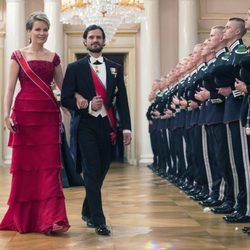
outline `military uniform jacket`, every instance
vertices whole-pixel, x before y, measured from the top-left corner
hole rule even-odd
[[[225,103],[224,122],[225,123],[233,122],[234,121],[238,121],[240,118],[240,111],[242,103],[243,97],[241,96],[238,97],[234,97],[232,93],[226,98]],[[235,54],[235,52],[239,45],[243,43],[242,40],[238,40],[232,44],[230,48],[231,53],[228,63],[230,63],[232,64]]]
[[[206,114],[206,124],[209,125],[222,123],[224,119],[225,100],[224,96],[219,95],[217,90],[212,86],[211,85],[210,95],[210,99],[208,100]],[[223,62],[222,58],[224,54],[227,50],[228,49],[224,48],[222,49],[216,53],[216,59],[212,61],[209,65],[207,69],[207,73],[211,79],[211,84],[214,85],[214,78],[211,74],[211,73],[215,67],[221,65]]]

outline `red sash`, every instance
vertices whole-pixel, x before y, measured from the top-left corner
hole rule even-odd
[[[108,108],[107,93],[105,88],[101,82],[99,78],[96,74],[94,70],[90,67],[91,68],[91,72],[95,89],[96,93],[102,97],[103,103],[107,113],[110,124],[113,130],[114,131],[110,134],[111,136],[111,140],[113,143],[116,139],[116,125],[115,118],[113,112],[112,107]]]
[[[42,92],[48,96],[55,105],[59,111],[59,106],[53,94],[51,89],[36,73],[32,70],[22,54],[20,50],[18,50],[14,52],[14,53],[19,64],[25,73],[30,79]]]

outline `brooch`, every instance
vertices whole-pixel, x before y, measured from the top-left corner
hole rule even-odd
[[[113,67],[111,67],[110,70],[111,73],[116,79],[117,75],[117,69]]]

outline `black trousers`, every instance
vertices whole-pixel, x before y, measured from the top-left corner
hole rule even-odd
[[[196,128],[195,127],[191,127],[193,128],[188,129],[188,132],[190,140],[190,145],[186,145],[190,148],[191,156],[191,161],[192,163],[190,167],[189,168],[189,178],[192,180],[190,181],[197,180],[197,170],[199,166],[198,156],[196,152],[196,141],[195,132]]]
[[[205,164],[203,152],[203,143],[202,126],[200,125],[194,127],[194,136],[195,140],[194,145],[195,153],[197,157],[198,163],[195,174],[195,178],[198,184],[202,186],[207,189],[208,189],[208,181],[207,177]]]
[[[175,176],[177,173],[177,160],[175,144],[175,130],[169,130],[169,145],[170,153],[172,161],[171,169],[169,169],[168,173]]]
[[[158,168],[159,158],[159,146],[157,142],[158,138],[157,137],[158,130],[155,129],[150,131],[150,138],[151,146],[153,154],[153,163],[154,167]]]
[[[159,171],[162,173],[166,173],[166,169],[167,155],[167,144],[166,129],[160,129],[158,133],[159,138],[158,136],[159,153]]]
[[[169,141],[170,141],[169,131],[165,129],[164,131],[164,135],[166,148],[165,147],[166,151],[166,161],[168,169],[168,170],[172,168],[171,156],[170,149]]]
[[[188,181],[192,183],[193,181],[194,180],[192,166],[193,168],[192,151],[191,142],[190,129],[185,129],[184,128],[183,133],[185,139],[186,145],[186,149],[185,154],[186,152],[187,166],[185,176],[188,180]]]
[[[211,127],[213,140],[214,142],[215,154],[217,165],[217,170],[218,176],[224,177],[223,178],[226,184],[224,201],[228,203],[230,203],[230,205],[234,205],[235,201],[234,192],[234,184],[233,177],[230,160],[229,155],[229,154],[226,125],[221,123],[221,124],[212,125]],[[214,182],[212,187],[213,191],[215,191],[215,189]]]
[[[247,189],[246,185],[245,168],[243,160],[242,145],[241,141],[240,126],[240,121],[237,121],[229,123],[229,127],[231,132],[232,143],[234,159],[235,164],[237,173],[238,179],[239,192],[237,196],[237,201],[238,205],[237,210],[242,213],[244,214],[246,212],[247,206]]]
[[[107,117],[102,118],[101,116],[95,117],[89,115],[88,118],[83,118],[80,122],[78,130],[78,144],[83,161],[84,159],[83,170],[84,181],[85,183],[86,195],[85,199],[83,203],[82,211],[82,215],[90,218],[95,225],[99,225],[106,224],[105,216],[104,215],[102,205],[101,188],[105,177],[108,171],[110,165],[111,159],[112,149],[112,145],[110,136],[111,128]]]
[[[175,148],[178,161],[177,165],[177,169],[178,175],[179,177],[184,178],[184,175],[186,171],[186,166],[184,154],[183,139],[183,128],[176,128],[175,131]]]

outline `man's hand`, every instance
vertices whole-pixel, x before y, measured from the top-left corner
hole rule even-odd
[[[93,111],[97,111],[101,109],[103,104],[103,100],[102,100],[101,96],[97,96],[93,97],[93,98],[91,102],[91,108]]]
[[[176,105],[172,102],[171,101],[170,107],[175,110],[176,109]]]
[[[219,88],[218,90],[218,94],[220,94],[226,97],[230,95],[232,92],[232,91],[231,87],[222,87],[224,88]]]
[[[202,96],[200,92],[196,92],[194,96],[196,100],[201,101],[203,101]]]
[[[172,100],[175,105],[179,105],[180,103],[180,101],[176,95],[174,96],[173,96]]]
[[[168,109],[164,112],[167,119],[171,118],[173,115],[173,114],[172,110]]]
[[[188,103],[187,100],[182,97],[181,97],[180,101],[180,105],[184,107],[187,107]]]
[[[78,110],[79,109],[86,109],[88,106],[88,102],[84,97],[77,93],[75,93],[76,102]]]
[[[124,134],[123,132],[123,139],[124,145],[129,145],[131,143],[132,137],[131,138],[131,133],[129,133],[125,132]]]
[[[209,91],[205,88],[201,87],[200,90],[201,90],[200,93],[203,99],[203,101],[205,101],[209,99],[210,97],[210,91]]]
[[[192,100],[189,100],[189,108],[190,106],[192,110],[199,108],[198,107],[198,103]]]
[[[160,117],[161,114],[160,113],[158,110],[156,110],[152,113],[156,116],[154,117]]]

